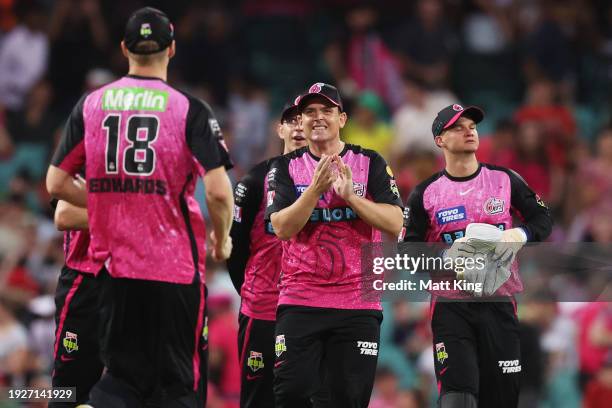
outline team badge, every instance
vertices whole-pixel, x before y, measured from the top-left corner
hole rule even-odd
[[[464,109],[461,105],[457,104],[454,104],[452,107],[453,110],[456,111],[463,111]]]
[[[366,189],[365,184],[361,183],[353,182],[353,186],[355,195],[362,197],[365,197],[365,193]]]
[[[485,203],[483,208],[486,214],[493,215],[502,213],[504,210],[504,200],[492,197],[485,202]]]
[[[247,366],[254,372],[262,368],[264,368],[263,355],[264,354],[254,351],[250,351],[250,354],[247,360]]]
[[[443,342],[442,342],[435,344],[436,350],[436,358],[440,364],[444,364],[444,360],[448,359],[448,354],[445,349],[445,346]]]
[[[308,93],[320,93],[322,89],[323,83],[314,83],[309,89]]]
[[[152,30],[151,27],[149,23],[143,23],[142,25],[141,23],[140,34],[142,37],[147,38],[152,34]]]
[[[202,337],[205,342],[209,341],[208,340],[208,317],[205,317],[204,324],[202,332]]]
[[[287,349],[285,341],[285,336],[283,335],[277,335],[276,338],[275,349],[275,353],[277,357],[281,357],[280,356],[283,352],[287,351]]]
[[[68,353],[72,353],[73,351],[77,351],[79,350],[78,343],[78,335],[75,333],[69,332],[67,331],[65,336],[63,340],[63,345],[66,350]]]

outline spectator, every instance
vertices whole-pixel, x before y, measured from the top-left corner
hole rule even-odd
[[[7,386],[21,386],[25,385],[25,374],[27,370],[28,358],[28,351],[27,347],[28,343],[27,331],[14,317],[4,305],[0,302],[0,384]]]
[[[387,106],[394,110],[400,106],[403,96],[400,90],[401,77],[398,65],[377,29],[379,14],[373,3],[364,2],[350,9],[345,16],[348,32],[329,45],[325,52],[326,62],[343,95],[350,99],[357,92],[366,90],[374,92],[381,97]]]
[[[517,138],[517,127],[514,122],[508,119],[501,119],[496,123],[495,130],[491,135],[481,138],[479,148],[477,155],[479,161],[486,163],[507,167],[511,167],[512,152],[515,148],[515,142]]]
[[[417,77],[430,87],[435,88],[449,86],[449,67],[450,59],[458,46],[457,38],[450,25],[445,19],[443,13],[443,2],[439,0],[418,0],[416,7],[416,16],[399,27],[393,41],[395,50],[399,53],[399,57],[403,67],[403,73]]]
[[[342,131],[342,138],[345,142],[359,145],[365,148],[374,150],[381,154],[385,160],[389,160],[390,147],[393,137],[391,128],[383,120],[385,108],[379,97],[374,92],[366,91],[359,96],[353,111],[350,115],[350,120]]]
[[[55,2],[51,18],[49,30],[49,38],[51,42],[51,57],[49,67],[49,79],[54,86],[58,104],[63,107],[72,105],[82,92],[86,73],[93,64],[99,65],[106,62],[103,57],[109,43],[108,29],[106,22],[102,16],[98,0],[59,0]],[[66,61],[72,62],[67,66]]]
[[[604,364],[597,374],[593,381],[589,383],[586,390],[583,408],[605,408],[610,406],[610,401],[612,401],[612,351],[609,351]]]
[[[0,43],[0,105],[4,105],[9,111],[17,111],[23,108],[26,98],[32,87],[44,74],[47,67],[47,63],[49,48],[47,37],[43,30],[46,18],[44,12],[40,7],[32,5],[19,6],[20,23],[7,34]]]
[[[432,91],[427,89],[425,83],[416,77],[407,75],[403,79],[404,103],[393,115],[393,122],[395,137],[392,147],[392,163],[397,165],[398,159],[407,152],[420,151],[430,151],[440,157],[441,151],[434,143],[431,129],[431,121],[442,108],[457,102],[456,97],[448,91],[444,90]]]

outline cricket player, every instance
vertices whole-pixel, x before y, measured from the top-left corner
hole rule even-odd
[[[52,381],[53,387],[75,387],[77,404],[87,402],[90,390],[100,378],[104,367],[100,353],[100,339],[102,328],[100,293],[102,284],[98,276],[103,267],[103,262],[94,262],[87,253],[90,240],[86,209],[74,206],[64,201],[53,200],[52,204],[55,208],[54,221],[59,230],[64,231],[64,243],[65,263],[59,277],[55,298],[56,307],[55,320],[56,324]],[[64,408],[73,407],[75,403],[51,402],[49,408]],[[74,181],[80,184],[81,188],[86,188],[81,181]]]
[[[234,219],[231,231],[233,247],[232,253],[227,262],[228,269],[233,282],[242,299],[239,317],[239,327],[238,346],[241,369],[241,391],[240,406],[244,408],[259,407],[259,408],[274,407],[273,380],[274,350],[274,331],[279,291],[278,286],[281,271],[282,245],[272,230],[270,223],[264,221],[266,189],[265,179],[274,158],[258,163],[236,186],[234,192]],[[287,154],[307,144],[295,104],[287,104],[281,115],[277,129],[277,133],[284,143],[284,154]]]
[[[493,257],[497,262],[511,262],[525,242],[543,241],[551,232],[552,220],[547,207],[516,172],[508,169],[478,162],[475,155],[479,142],[476,125],[484,119],[484,113],[480,108],[472,106],[465,108],[456,103],[441,110],[433,122],[432,131],[436,145],[442,149],[445,160],[445,169],[418,185],[410,195],[405,215],[405,242],[441,242],[453,244],[447,253],[451,258],[461,253],[470,254],[470,244],[464,235],[469,223],[483,223],[493,225],[503,230],[495,247]],[[450,301],[454,299],[465,300],[466,294],[459,290],[432,291],[431,308],[435,366],[440,395],[438,405],[442,408],[465,408],[516,407],[518,402],[520,367],[520,348],[516,304],[512,295],[522,290],[516,263],[507,281],[489,298],[479,298],[480,302]],[[513,214],[523,219],[519,225],[513,225]]]
[[[282,260],[280,289],[275,334],[274,388],[276,407],[293,408],[310,406],[310,398],[319,390],[323,359],[325,359],[325,373],[331,393],[331,407],[367,407],[372,389],[377,361],[382,312],[380,302],[362,297],[361,245],[381,241],[381,232],[393,235],[402,229],[402,205],[393,175],[382,157],[376,152],[342,142],[339,134],[347,119],[339,93],[334,86],[316,82],[298,101],[298,110],[308,145],[276,160],[267,175],[266,220],[270,220],[277,237],[287,241]]]
[[[91,237],[90,252],[94,261],[104,263],[110,277],[105,281],[109,313],[103,359],[108,370],[90,392],[90,404],[95,407],[185,406],[192,407],[202,404],[197,395],[203,373],[200,358],[204,332],[205,288],[204,284],[206,235],[204,220],[194,194],[197,176],[203,176],[212,224],[212,257],[218,261],[227,259],[231,251],[230,227],[233,202],[231,184],[225,170],[231,165],[218,122],[207,104],[166,84],[168,62],[175,54],[174,29],[164,12],[148,7],[136,11],[128,20],[121,48],[129,63],[129,74],[82,97],[73,110],[47,175],[47,187],[52,196],[87,209]],[[73,176],[84,164],[86,173],[87,193],[73,185]]]

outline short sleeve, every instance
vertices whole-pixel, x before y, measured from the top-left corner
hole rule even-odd
[[[186,127],[186,135],[187,143],[194,156],[206,171],[223,166],[228,170],[233,167],[226,144],[223,138],[221,128],[211,108],[205,102],[187,95],[189,102],[189,109],[187,114]]]
[[[382,157],[376,152],[371,159],[369,170],[367,191],[374,202],[395,205],[402,207],[402,203],[396,181],[390,168]]]
[[[267,196],[265,197],[266,203],[265,220],[269,222],[271,214],[281,210],[293,204],[298,198],[293,180],[290,175],[288,167],[289,161],[285,156],[281,156],[273,162],[267,175],[266,182],[268,187]]]
[[[51,164],[63,170],[72,175],[74,175],[82,169],[85,163],[85,148],[84,143],[85,129],[83,112],[85,101],[88,95],[84,95],[77,103],[73,109],[64,128],[60,142],[52,158]]]

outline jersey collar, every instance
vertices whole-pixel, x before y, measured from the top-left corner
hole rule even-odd
[[[472,174],[468,176],[460,177],[456,177],[449,174],[444,168],[443,173],[448,179],[449,179],[453,181],[462,182],[471,180],[478,176],[480,172],[482,167],[482,163],[479,163],[478,166],[477,170]]]

